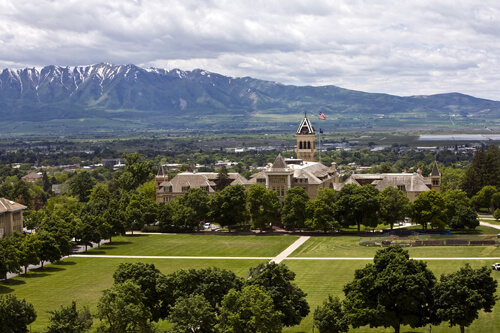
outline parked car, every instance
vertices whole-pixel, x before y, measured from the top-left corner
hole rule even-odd
[[[494,270],[498,270],[496,271],[500,270],[500,263],[496,263],[492,265],[492,269]]]
[[[497,238],[500,238],[500,232],[498,235],[497,233]]]
[[[204,229],[210,229],[211,228],[211,224],[207,222],[207,223],[204,224]]]

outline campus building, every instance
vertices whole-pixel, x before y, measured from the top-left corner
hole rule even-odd
[[[297,186],[303,187],[311,199],[316,199],[320,188],[330,188],[338,192],[345,184],[353,184],[361,186],[369,184],[381,191],[390,185],[402,190],[412,202],[421,193],[432,189],[440,192],[441,176],[435,161],[430,177],[423,177],[421,171],[414,173],[362,174],[353,174],[345,182],[340,183],[335,163],[328,167],[315,161],[316,148],[315,143],[316,132],[306,114],[296,131],[297,147],[295,151],[297,155],[297,159],[285,159],[279,154],[274,162],[266,166],[265,170],[255,174],[248,180],[237,173],[229,173],[229,177],[232,181],[231,185],[240,184],[247,188],[254,184],[263,185],[267,189],[276,191],[279,199],[283,201],[289,188]],[[170,181],[161,166],[156,179],[156,202],[168,202],[172,199],[181,195],[191,188],[202,188],[210,194],[215,193],[215,184],[218,173],[191,173],[187,172],[178,174]]]
[[[441,181],[441,175],[438,169],[437,162],[435,162],[430,177],[423,177],[420,170],[416,173],[394,173],[372,174],[353,174],[342,184],[355,184],[361,186],[369,184],[381,191],[390,186],[397,188],[406,194],[410,201],[414,201],[419,194],[431,190],[440,191]]]
[[[165,173],[163,166],[161,166],[155,179],[156,183],[156,202],[169,202],[177,197],[181,196],[191,188],[200,188],[211,194],[215,193],[216,189],[216,182],[219,174],[212,172],[184,172],[178,174],[170,180],[168,178],[168,174]],[[228,177],[231,181],[230,185],[237,185],[235,184],[245,185],[247,180],[238,173],[228,173]]]
[[[27,208],[27,207],[18,203],[8,200],[4,198],[0,198],[0,238],[13,236],[12,235],[14,231],[23,232],[23,215],[22,211]]]

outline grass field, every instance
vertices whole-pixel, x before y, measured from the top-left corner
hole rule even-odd
[[[273,257],[277,255],[297,240],[297,236],[237,236],[215,235],[195,235],[181,234],[177,235],[145,234],[137,234],[137,235],[122,237],[115,237],[112,244],[102,246],[88,251],[88,254],[124,255],[147,256],[218,256],[237,257],[241,256],[266,257]]]
[[[67,305],[74,299],[79,306],[87,305],[94,314],[98,300],[103,290],[112,285],[112,274],[120,262],[137,262],[154,263],[159,270],[167,274],[182,268],[198,268],[215,266],[232,270],[239,276],[245,276],[249,268],[265,261],[259,260],[221,259],[214,260],[202,259],[148,259],[92,258],[73,257],[63,260],[60,264],[49,265],[42,271],[31,272],[26,276],[20,276],[0,283],[0,294],[14,293],[34,304],[38,314],[38,319],[32,326],[32,332],[41,332],[47,323],[48,317],[47,311],[53,310],[62,305]],[[291,236],[250,236],[160,235],[135,235],[113,239],[113,243],[88,252],[98,254],[117,255],[196,256],[255,256],[274,257],[298,238]],[[311,307],[311,313],[298,326],[285,329],[284,332],[312,332],[313,310],[330,294],[343,297],[342,287],[352,279],[355,270],[363,267],[372,260],[299,260],[291,258],[283,262],[296,274],[296,283],[308,294],[307,299]],[[290,257],[372,257],[379,248],[358,246],[359,237],[312,237]],[[500,256],[497,247],[427,247],[409,249],[412,257],[481,257]],[[428,265],[438,278],[443,273],[451,273],[468,262],[474,267],[493,264],[493,260],[428,260]],[[495,332],[500,325],[500,303],[491,314],[483,314],[467,332]],[[431,332],[448,332],[459,331],[456,327],[451,329],[445,324],[433,328]],[[372,329],[364,327],[351,332],[391,332],[391,329]],[[415,329],[403,328],[401,332],[429,332],[428,328]],[[493,271],[492,275],[500,281],[500,272]],[[169,324],[164,322],[160,326],[165,329]]]

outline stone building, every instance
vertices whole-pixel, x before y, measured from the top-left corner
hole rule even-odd
[[[352,174],[342,185],[348,184],[365,185],[369,184],[381,191],[387,187],[392,186],[399,189],[406,194],[410,201],[414,201],[419,194],[431,190],[440,191],[441,179],[441,175],[438,169],[437,162],[435,162],[430,177],[423,177],[421,171],[414,173],[395,173],[373,174]]]
[[[172,180],[168,180],[168,176],[164,171],[163,166],[161,166],[155,179],[156,183],[156,202],[169,202],[177,197],[181,196],[191,188],[200,188],[211,194],[215,193],[216,182],[219,174],[212,172],[185,172],[177,174]],[[231,181],[230,185],[237,185],[235,184],[245,185],[247,180],[238,173],[228,173],[228,176]]]
[[[4,198],[0,198],[0,238],[13,236],[12,235],[14,231],[23,232],[23,210],[27,208],[27,207],[18,203],[8,200]]]

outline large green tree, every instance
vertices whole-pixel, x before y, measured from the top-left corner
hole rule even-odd
[[[162,300],[163,307],[167,309],[173,306],[178,299],[188,297],[191,295],[202,295],[209,303],[212,308],[217,310],[224,296],[232,289],[240,290],[243,285],[243,280],[235,275],[232,271],[222,269],[215,267],[203,269],[192,269],[186,270],[182,269],[168,275],[159,282],[159,287],[164,296]]]
[[[215,327],[217,320],[215,310],[205,298],[201,295],[191,295],[179,298],[171,309],[168,319],[173,325],[172,330],[173,333],[211,333],[215,332]]]
[[[339,229],[340,225],[335,218],[336,214],[335,193],[334,189],[325,188],[319,189],[318,195],[315,200],[309,201],[308,200],[306,209],[308,218],[306,223],[309,228],[317,230],[323,230],[326,234],[328,230],[335,229]]]
[[[139,286],[130,281],[125,281],[124,283],[115,285],[108,289],[104,290],[103,295],[100,299],[97,306],[97,316],[101,321],[100,332],[110,332],[114,333],[129,332],[140,332],[145,333],[154,331],[152,323],[150,322],[151,314],[149,309],[144,303],[145,297]]]
[[[214,222],[219,224],[222,226],[227,226],[230,232],[231,226],[244,223],[247,219],[246,202],[245,188],[241,185],[231,185],[216,193],[210,200],[209,204],[211,209],[208,215]]]
[[[378,218],[377,213],[380,206],[378,195],[379,191],[371,185],[358,186],[354,184],[346,184],[340,191],[337,197],[337,211],[341,225],[347,227],[351,225],[356,225],[359,232],[362,225],[373,228],[375,228],[378,224]]]
[[[421,224],[425,231],[429,222],[432,225],[430,226],[442,228],[444,227],[445,214],[444,216],[445,203],[441,193],[432,190],[421,193],[415,200],[412,205],[411,216],[416,223]]]
[[[218,331],[222,333],[279,333],[282,329],[282,319],[283,315],[280,311],[275,309],[272,298],[259,286],[254,286],[250,285],[245,287],[240,291],[232,290],[225,296],[222,302],[219,319]]]
[[[346,297],[344,301],[345,310],[355,328],[367,325],[371,327],[377,327],[381,326],[394,328],[395,332],[399,333],[401,325],[408,325],[413,328],[422,327],[430,322],[434,324],[438,322],[433,315],[433,289],[437,281],[433,274],[422,261],[410,260],[408,252],[399,246],[392,246],[381,250],[377,251],[372,264],[367,264],[365,268],[356,270],[354,280],[344,286],[344,292]]]
[[[271,190],[267,190],[264,186],[254,184],[249,187],[247,191],[247,196],[248,208],[252,222],[253,227],[262,230],[274,222],[276,222],[281,205],[276,192]]]
[[[140,287],[141,291],[144,295],[145,299],[143,301],[144,305],[148,308],[151,313],[151,318],[153,321],[157,321],[162,318],[166,318],[167,314],[167,309],[162,306],[164,296],[162,293],[162,288],[160,287],[161,279],[165,277],[153,264],[139,263],[121,263],[118,266],[113,275],[115,285],[124,283],[128,281],[132,282]]]
[[[71,178],[70,184],[70,188],[72,195],[76,196],[80,202],[88,202],[90,195],[90,193],[95,183],[95,181],[91,176],[89,172],[84,170],[84,171],[79,172]]]
[[[396,222],[404,220],[409,214],[410,210],[410,202],[407,196],[400,190],[394,187],[389,186],[379,193],[380,208],[379,211],[379,219],[385,224],[389,224],[391,229],[393,229],[393,227]]]
[[[284,326],[291,326],[298,325],[304,317],[308,315],[310,311],[309,305],[306,299],[307,294],[300,289],[293,281],[296,274],[283,264],[277,264],[273,261],[265,264],[261,264],[254,268],[250,268],[247,280],[247,285],[256,285],[262,287],[269,294],[273,301],[275,308],[283,314],[282,321]]]
[[[5,333],[28,333],[28,325],[35,321],[37,316],[33,305],[24,300],[19,300],[14,294],[9,294],[5,295],[0,295],[0,332]]]
[[[349,328],[349,318],[344,312],[342,308],[342,304],[338,297],[333,298],[330,294],[327,299],[323,301],[322,305],[316,308],[314,312],[314,324],[318,329],[320,333],[339,333],[348,332]]]
[[[288,229],[292,229],[294,232],[296,228],[302,229],[305,225],[307,218],[307,202],[309,201],[309,197],[304,189],[301,187],[296,186],[291,188],[287,190],[281,214],[281,221]]]
[[[71,305],[65,307],[61,306],[59,310],[49,311],[50,316],[48,328],[43,333],[81,333],[89,331],[93,323],[93,318],[87,306],[80,310],[77,311],[76,302],[72,301]]]
[[[495,145],[490,145],[487,151],[482,148],[476,151],[470,164],[463,177],[462,188],[470,198],[478,192],[485,186],[490,185],[500,188],[500,149]]]
[[[487,266],[477,269],[473,269],[467,264],[457,272],[441,276],[440,280],[435,287],[435,302],[436,312],[442,321],[448,321],[451,327],[458,325],[462,333],[465,333],[465,328],[471,325],[474,320],[478,318],[479,311],[491,312],[497,300],[496,291],[498,282],[490,275],[491,271]]]

